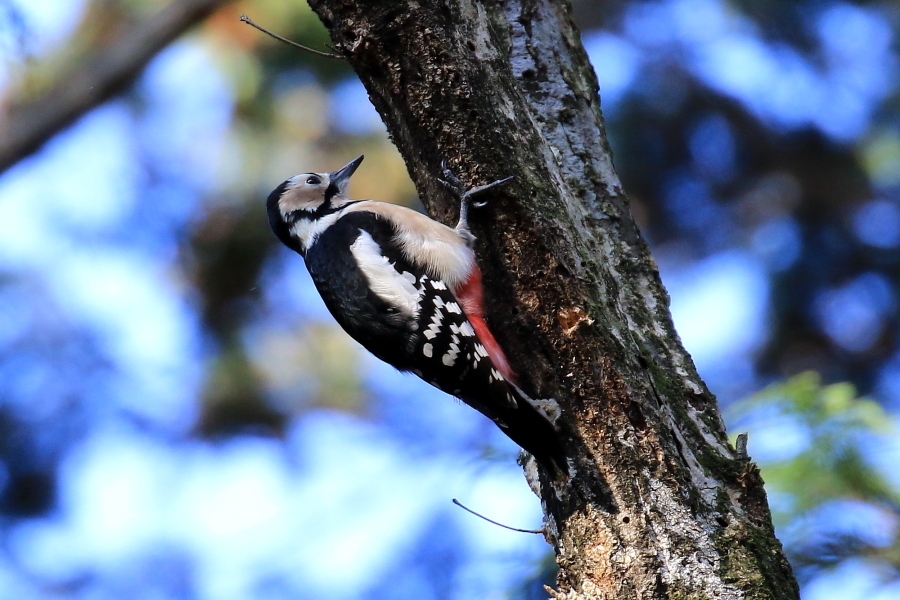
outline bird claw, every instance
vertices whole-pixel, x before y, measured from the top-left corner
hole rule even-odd
[[[446,179],[437,178],[441,183],[458,197],[461,198],[466,194],[467,190],[465,186],[459,178],[450,170],[446,159],[443,159],[441,165],[441,170],[443,175]]]
[[[470,189],[463,194],[462,199],[467,200],[472,197],[514,179],[514,176],[510,176],[505,178],[483,185]],[[473,206],[483,206],[487,204],[487,201],[483,201],[478,203],[473,203]]]
[[[442,173],[445,179],[438,178],[439,182],[451,191],[460,201],[459,221],[455,229],[470,247],[475,239],[469,228],[467,220],[468,210],[470,205],[476,208],[484,207],[488,201],[472,201],[472,197],[511,180],[512,176],[470,189],[467,189],[465,185],[449,168],[446,160],[442,160],[441,167]]]
[[[445,179],[438,178],[438,181],[454,194],[461,202],[465,202],[474,196],[514,179],[513,175],[490,183],[469,189],[449,168],[447,161],[444,159],[441,164],[441,170]],[[477,202],[471,202],[471,205],[477,208],[485,206],[488,201],[481,201]]]

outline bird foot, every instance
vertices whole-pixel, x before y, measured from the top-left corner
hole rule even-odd
[[[469,202],[471,198],[488,190],[514,179],[514,176],[511,176],[469,189],[449,168],[445,159],[441,166],[444,179],[438,178],[439,181],[459,198],[461,202]],[[484,206],[487,202],[473,202],[472,204],[477,207]]]
[[[476,202],[472,201],[473,197],[495,187],[514,179],[514,175],[509,177],[469,189],[449,168],[445,159],[441,166],[444,179],[438,178],[438,181],[452,192],[460,200],[460,215],[456,230],[470,245],[475,239],[468,226],[467,219],[470,204],[477,208],[485,206],[487,201]]]

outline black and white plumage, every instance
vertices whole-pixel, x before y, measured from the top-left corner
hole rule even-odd
[[[285,181],[270,194],[267,203],[269,221],[275,235],[286,245],[303,256],[313,280],[331,314],[346,331],[375,356],[402,371],[412,372],[431,384],[460,399],[493,420],[512,439],[551,471],[565,472],[565,458],[555,426],[543,411],[518,388],[506,357],[484,321],[481,276],[471,244],[474,239],[466,223],[467,195],[458,190],[462,201],[459,224],[453,229],[408,208],[369,200],[350,200],[343,194],[347,182],[362,160],[361,156],[334,173],[303,173]]]

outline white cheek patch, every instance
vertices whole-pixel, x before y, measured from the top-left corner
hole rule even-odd
[[[310,248],[315,242],[318,236],[322,234],[325,230],[335,223],[340,216],[340,213],[333,213],[316,220],[304,219],[298,220],[291,228],[292,234],[301,242],[302,246],[305,250]]]
[[[362,230],[350,248],[352,254],[358,265],[368,282],[370,289],[380,298],[392,306],[396,307],[402,314],[414,319],[418,317],[420,293],[414,284],[415,278],[407,273],[401,274],[392,266],[387,258],[381,253],[381,249],[368,232]]]
[[[329,184],[328,175],[307,173],[294,176],[287,181],[287,186],[278,203],[283,217],[294,211],[313,211],[324,203],[326,190]],[[311,177],[318,177],[320,181],[318,184],[309,184],[305,182]]]

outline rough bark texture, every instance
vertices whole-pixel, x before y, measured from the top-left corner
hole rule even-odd
[[[517,179],[492,195],[488,208],[472,215],[479,259],[485,273],[490,321],[529,393],[559,401],[574,476],[563,484],[549,482],[543,473],[541,490],[548,540],[555,548],[560,568],[555,597],[568,599],[688,599],[798,598],[797,585],[774,532],[761,478],[755,465],[729,445],[713,394],[706,388],[673,328],[666,294],[651,256],[634,223],[607,144],[595,78],[566,4],[549,0],[514,0],[480,3],[467,0],[380,1],[309,0],[331,33],[336,49],[348,57],[384,119],[431,214],[447,223],[455,219],[454,201],[436,180],[443,158],[472,186],[514,174]]]

